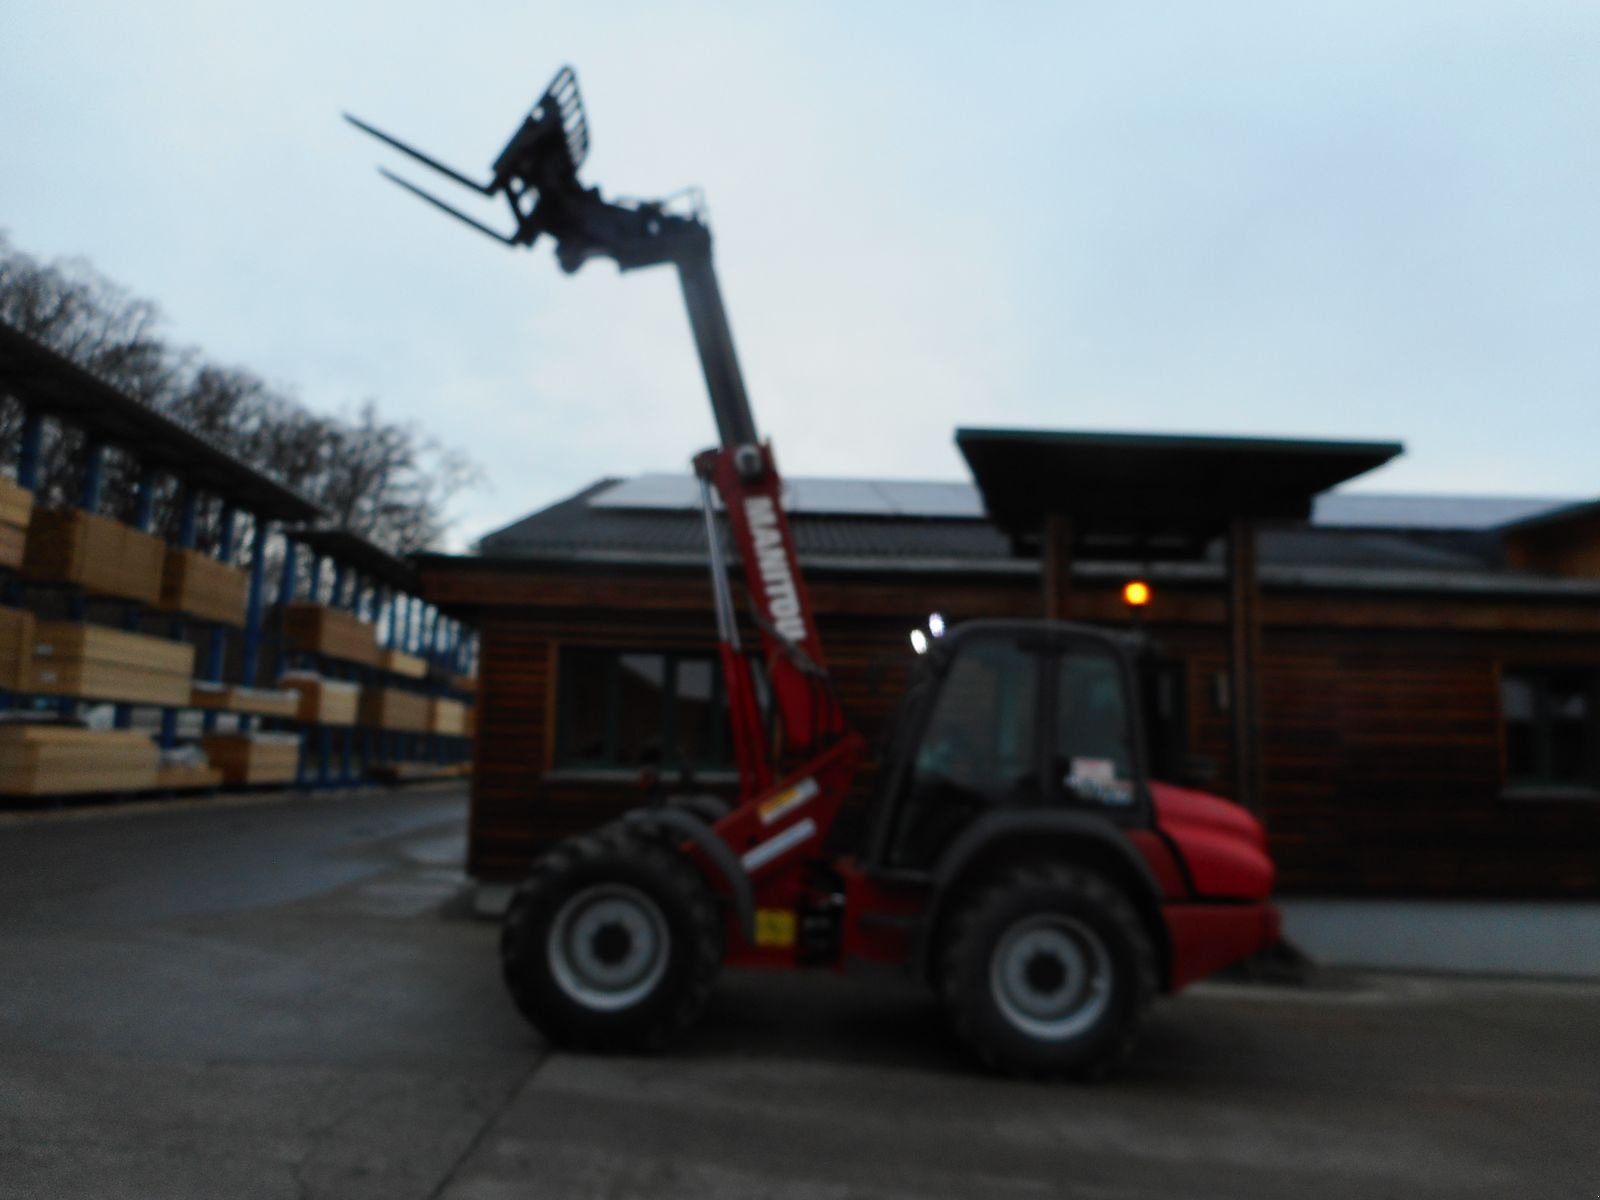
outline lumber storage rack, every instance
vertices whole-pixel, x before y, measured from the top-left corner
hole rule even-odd
[[[423,603],[412,566],[350,531],[325,528],[317,504],[52,349],[0,322],[0,805],[263,787],[327,788],[465,773],[470,760],[477,643],[472,627]]]

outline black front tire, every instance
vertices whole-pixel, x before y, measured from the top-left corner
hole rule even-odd
[[[705,1006],[723,959],[722,925],[716,902],[699,873],[674,848],[618,824],[560,843],[539,860],[513,896],[501,930],[502,972],[518,1009],[555,1046],[600,1051],[649,1052],[666,1046],[693,1023]]]
[[[943,938],[939,983],[946,1011],[958,1035],[989,1068],[1025,1077],[1101,1078],[1129,1052],[1157,985],[1155,955],[1147,930],[1127,895],[1098,873],[1070,863],[1042,861],[1020,865],[959,899]]]

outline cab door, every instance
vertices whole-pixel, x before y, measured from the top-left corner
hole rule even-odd
[[[1043,716],[1045,656],[1042,646],[1014,636],[988,634],[959,639],[923,711],[913,717],[900,753],[903,757],[887,784],[887,828],[882,861],[892,869],[917,871],[931,868],[948,845],[977,817],[989,810],[1043,803],[1047,791],[1039,733]]]
[[[1148,808],[1142,733],[1137,694],[1127,658],[1108,643],[1084,637],[1070,641],[1049,656],[1044,683],[1047,702],[1043,725],[1048,737],[1046,783],[1048,798],[1059,804],[1103,813],[1119,824],[1144,824]]]

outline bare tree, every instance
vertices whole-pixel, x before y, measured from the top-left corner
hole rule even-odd
[[[412,425],[385,421],[370,398],[342,415],[314,414],[289,393],[248,370],[209,362],[197,351],[175,347],[162,336],[163,319],[155,303],[131,295],[81,260],[45,263],[18,250],[0,232],[0,321],[44,344],[134,398],[166,414],[234,456],[299,491],[328,511],[331,520],[400,555],[438,545],[448,528],[447,509],[456,495],[480,482],[480,471],[460,452],[442,445]],[[49,504],[78,499],[86,447],[81,432],[51,424],[47,430],[41,473],[41,500]],[[112,451],[105,461],[104,505],[125,517],[133,511],[140,470],[130,456]],[[9,450],[18,444],[20,408],[10,402],[0,406],[0,438]],[[170,486],[157,495],[156,520],[170,534],[177,520],[177,498]],[[215,512],[202,514],[202,540],[210,545],[217,533]]]

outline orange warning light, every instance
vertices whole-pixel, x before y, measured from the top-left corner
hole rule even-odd
[[[1123,601],[1131,607],[1143,607],[1149,603],[1151,596],[1151,590],[1148,584],[1140,580],[1134,580],[1125,584],[1122,593]]]

